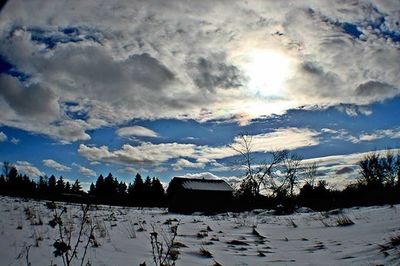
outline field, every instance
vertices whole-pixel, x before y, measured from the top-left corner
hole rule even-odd
[[[327,212],[312,212],[304,208],[291,215],[281,216],[273,215],[271,211],[261,210],[239,213],[226,213],[215,215],[180,215],[168,213],[166,209],[145,209],[107,206],[91,206],[88,210],[86,219],[82,220],[82,206],[74,204],[58,203],[54,206],[44,201],[23,200],[18,198],[0,197],[0,265],[63,265],[62,256],[54,256],[54,244],[61,235],[70,241],[73,251],[83,221],[81,237],[76,249],[76,257],[71,258],[71,265],[81,265],[82,256],[84,265],[154,265],[151,238],[157,235],[159,243],[163,243],[165,253],[167,241],[175,240],[170,254],[176,259],[176,265],[380,265],[400,265],[400,205],[390,205],[346,209]],[[56,212],[63,221],[62,226],[56,223],[50,226]]]

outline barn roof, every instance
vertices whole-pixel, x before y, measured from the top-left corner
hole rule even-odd
[[[232,187],[227,183],[223,180],[219,179],[198,179],[190,178],[174,177],[173,181],[181,185],[184,189],[191,190],[212,191],[233,191]]]

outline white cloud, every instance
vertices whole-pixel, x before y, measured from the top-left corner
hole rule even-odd
[[[221,178],[212,173],[208,172],[203,172],[199,173],[188,173],[180,177],[188,178],[201,179],[203,178],[208,179],[221,179]]]
[[[132,164],[143,165],[159,165],[174,159],[178,160],[172,165],[175,169],[190,168],[202,168],[208,163],[212,163],[219,159],[222,159],[237,155],[237,152],[228,145],[213,147],[205,145],[186,144],[178,143],[165,143],[155,144],[148,142],[143,142],[139,145],[133,146],[129,144],[125,144],[118,150],[110,151],[107,146],[103,146],[97,147],[80,144],[78,152],[88,160],[95,161],[109,162],[128,165]],[[281,128],[268,133],[251,136],[252,138],[252,152],[265,152],[280,149],[286,149],[291,150],[302,147],[317,145],[319,142],[318,137],[319,133],[309,129],[289,128]],[[239,146],[239,137],[233,140],[232,146]],[[193,160],[196,162],[189,161],[189,159]]]
[[[372,133],[368,133],[362,134],[357,138],[356,138],[352,141],[356,143],[360,142],[367,141],[372,141],[380,139],[385,138],[397,139],[400,138],[400,130],[398,129],[386,129],[382,130],[377,130]]]
[[[15,165],[19,173],[25,174],[30,177],[33,177],[44,176],[44,173],[42,172],[36,167],[30,163],[26,161],[17,161]]]
[[[205,163],[203,162],[192,162],[188,160],[181,158],[175,162],[175,163],[170,166],[174,167],[172,168],[177,171],[188,168],[203,168],[205,167]]]
[[[19,79],[3,73],[0,78],[0,124],[45,134],[68,142],[91,139],[86,130],[113,125],[122,125],[134,119],[152,119],[169,118],[205,120],[220,118],[225,119],[235,117],[243,126],[253,118],[275,113],[280,114],[288,109],[306,105],[329,106],[341,104],[365,105],[394,97],[400,93],[399,41],[392,40],[387,32],[398,31],[399,4],[394,1],[392,5],[378,1],[351,2],[338,0],[333,2],[315,1],[289,1],[284,5],[276,1],[225,2],[205,1],[193,1],[183,4],[179,1],[160,2],[156,1],[134,2],[130,1],[106,2],[99,6],[97,1],[74,2],[66,1],[46,2],[46,8],[37,8],[38,2],[15,1],[8,3],[2,11],[0,22],[0,53],[25,76]],[[251,52],[262,50],[283,53],[289,59],[290,71],[277,98],[261,96],[269,90],[260,87],[261,94],[247,88],[254,73],[248,73],[245,66]],[[346,23],[353,25],[360,31],[360,36],[351,35],[342,27]],[[354,108],[344,108],[348,114],[371,112]],[[67,28],[76,30],[76,35],[67,32]],[[66,103],[74,103],[73,108]]]
[[[20,141],[20,140],[14,137],[13,136],[11,140],[10,140],[13,144],[17,145]]]
[[[0,142],[3,142],[7,140],[8,139],[7,135],[3,132],[0,132]]]
[[[285,149],[289,150],[293,150],[297,148],[318,145],[319,143],[318,137],[319,133],[313,130],[305,128],[280,128],[269,133],[261,134],[252,136],[251,142],[252,150],[259,152],[266,152],[268,151]],[[233,146],[237,145],[241,138],[236,137]]]
[[[355,153],[343,155],[337,155],[314,158],[307,159],[302,161],[303,166],[314,162],[318,164],[318,179],[322,179],[327,181],[330,185],[334,185],[336,188],[341,189],[345,187],[348,183],[354,183],[356,179],[360,176],[358,162],[371,152],[362,152],[358,153]],[[384,156],[388,150],[379,150],[377,151],[372,151]],[[389,150],[396,153],[400,150],[396,149]]]
[[[129,174],[135,174],[139,172],[136,168],[127,166],[123,168],[118,170],[120,172],[126,173]]]
[[[358,135],[353,135],[351,134],[347,131],[343,129],[335,131],[336,130],[323,129],[324,132],[332,134],[334,139],[339,139],[352,142],[353,143],[370,142],[381,139],[386,138],[395,139],[399,139],[400,137],[400,129],[398,128],[392,128],[390,129],[383,129],[375,130],[371,132],[364,132]]]
[[[130,127],[126,127],[120,128],[116,131],[119,136],[126,137],[130,136],[147,137],[158,137],[158,134],[152,130],[141,126],[134,126]]]
[[[76,167],[78,167],[80,173],[85,176],[89,177],[96,176],[96,172],[93,170],[80,165],[79,164],[73,163],[72,165]]]
[[[44,166],[54,169],[58,171],[70,171],[71,169],[71,167],[66,166],[55,161],[51,159],[47,159],[42,161]]]

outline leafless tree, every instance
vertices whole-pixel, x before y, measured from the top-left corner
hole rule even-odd
[[[303,173],[304,171],[304,181],[313,188],[315,185],[315,180],[317,176],[319,164],[317,162],[313,162],[304,166]]]
[[[290,197],[293,198],[294,190],[294,188],[297,184],[299,180],[299,170],[301,163],[302,158],[297,154],[293,153],[285,157],[283,164],[284,174],[284,182],[288,184],[289,188]]]
[[[275,172],[279,166],[284,160],[288,156],[288,152],[284,150],[269,151],[269,158],[265,160],[260,162],[256,162],[254,155],[253,157],[252,137],[247,135],[242,134],[238,136],[238,141],[235,142],[235,144],[230,146],[233,150],[237,152],[240,158],[238,163],[245,168],[245,176],[242,182],[242,188],[249,190],[252,195],[255,196],[259,194],[262,189],[272,189],[274,192],[277,187],[280,187],[276,185],[276,177]]]

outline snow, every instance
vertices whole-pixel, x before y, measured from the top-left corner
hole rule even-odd
[[[186,246],[179,248],[180,254],[175,265],[213,265],[215,261],[223,265],[394,265],[400,265],[400,247],[395,247],[384,252],[380,248],[389,242],[391,237],[400,236],[400,205],[387,206],[379,206],[345,209],[334,212],[310,212],[302,210],[291,215],[275,216],[266,210],[238,213],[226,213],[208,216],[204,215],[180,215],[168,213],[165,209],[136,208],[101,206],[94,206],[89,214],[97,226],[95,234],[99,247],[89,247],[87,257],[92,265],[138,265],[144,262],[148,265],[153,265],[150,238],[150,233],[153,227],[163,236],[167,238],[171,236],[170,225],[176,225],[180,219],[176,241]],[[0,197],[0,265],[26,265],[26,247],[31,246],[29,250],[29,260],[32,265],[63,265],[61,258],[53,255],[53,244],[58,235],[57,229],[49,226],[47,222],[53,218],[53,211],[47,208],[44,201],[23,200],[18,198]],[[69,221],[77,230],[79,222],[80,205],[74,204],[58,203],[60,208],[65,206],[68,210],[67,215]],[[337,226],[337,220],[348,216],[355,225]],[[208,258],[199,254],[202,247],[210,252],[214,258]],[[28,220],[25,212],[28,208],[35,216]],[[79,248],[78,256],[82,255],[83,249]],[[77,237],[75,230],[72,237]],[[81,265],[76,260],[74,265]]]
[[[186,181],[186,180],[182,182],[182,186],[186,189],[193,190],[197,190],[216,191],[233,191],[233,190],[225,181],[207,180],[195,180],[191,179]]]

